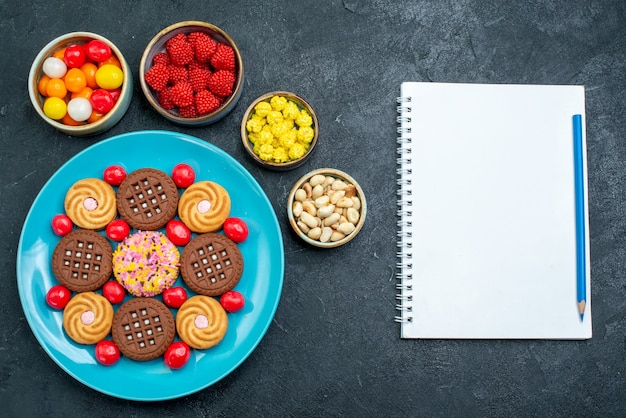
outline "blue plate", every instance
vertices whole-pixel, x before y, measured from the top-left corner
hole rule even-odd
[[[265,193],[246,169],[222,150],[202,140],[182,134],[162,131],[141,131],[116,136],[89,147],[68,161],[47,182],[35,200],[26,219],[19,242],[17,257],[17,275],[19,294],[26,318],[35,336],[43,348],[58,365],[77,380],[94,389],[111,396],[129,400],[152,401],[171,399],[184,396],[208,387],[226,376],[239,366],[252,352],[265,334],[273,318],[279,302],[284,277],[284,254],[282,237],[276,215]],[[128,172],[145,167],[157,168],[169,173],[177,163],[186,163],[194,168],[197,180],[212,180],[226,188],[231,198],[231,216],[242,218],[249,227],[249,238],[239,245],[244,259],[244,270],[242,278],[236,287],[246,298],[245,308],[229,315],[229,326],[226,336],[219,345],[207,350],[192,350],[191,360],[180,370],[170,370],[161,358],[146,362],[139,362],[123,357],[114,366],[103,366],[96,362],[94,355],[94,345],[77,345],[65,335],[62,325],[62,312],[49,307],[45,300],[47,289],[58,283],[51,270],[51,255],[60,238],[51,231],[51,219],[55,214],[64,212],[64,196],[69,187],[78,180],[89,177],[101,177],[105,168],[115,164],[124,166]],[[180,278],[176,285],[185,285]]]

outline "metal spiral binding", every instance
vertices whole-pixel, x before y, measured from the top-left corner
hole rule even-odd
[[[396,288],[397,293],[396,297],[397,301],[396,306],[398,313],[395,317],[395,322],[406,323],[412,321],[412,307],[410,303],[412,299],[412,268],[413,258],[411,238],[412,238],[412,200],[411,179],[412,171],[410,167],[411,163],[412,140],[411,135],[411,97],[398,97],[396,110],[398,114],[396,120],[398,124],[397,131],[397,167],[396,171],[397,177],[396,181],[397,187],[397,250],[396,277],[397,281]]]

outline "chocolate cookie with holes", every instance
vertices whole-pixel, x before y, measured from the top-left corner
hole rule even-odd
[[[56,278],[69,289],[76,292],[96,291],[110,278],[112,271],[112,248],[107,239],[93,230],[76,229],[63,237],[55,247],[52,257],[52,269]]]
[[[117,209],[120,215],[131,226],[140,230],[156,230],[162,227],[176,215],[179,198],[177,186],[169,175],[161,170],[150,168],[142,168],[132,172],[123,180],[118,189],[117,196]]]
[[[243,274],[244,264],[241,252],[236,243],[224,235],[217,233],[207,233],[198,236],[191,240],[184,249],[180,262],[180,270],[182,278],[189,288],[199,294],[207,296],[219,296],[235,287]]]
[[[153,298],[133,298],[121,305],[115,313],[111,329],[112,339],[125,356],[138,361],[146,361],[154,359],[164,354],[167,349],[174,340],[176,335],[175,319],[168,307],[162,302]]]

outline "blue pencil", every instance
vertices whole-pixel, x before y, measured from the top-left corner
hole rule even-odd
[[[585,224],[584,173],[582,125],[582,116],[579,114],[573,116],[574,144],[574,166],[575,188],[576,235],[576,255],[577,295],[578,307],[581,321],[583,321],[586,302],[586,246],[585,241],[586,237]]]

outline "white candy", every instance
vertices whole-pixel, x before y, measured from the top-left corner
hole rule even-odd
[[[78,122],[84,121],[88,119],[92,112],[92,106],[89,100],[85,98],[75,98],[70,100],[67,106],[67,110],[70,117],[74,120]]]
[[[67,71],[67,67],[64,61],[58,58],[54,57],[48,57],[43,63],[42,69],[44,73],[51,78],[61,78],[65,75]]]

